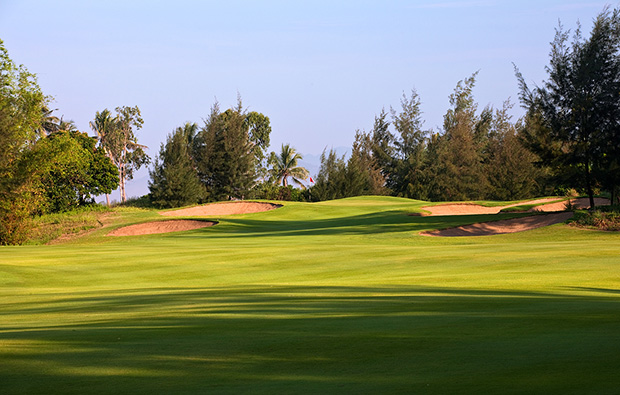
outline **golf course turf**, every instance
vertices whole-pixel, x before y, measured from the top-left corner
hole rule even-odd
[[[104,227],[61,244],[0,247],[0,394],[171,393],[503,393],[619,393],[620,377],[620,233],[588,230],[560,224],[524,232],[481,237],[422,237],[420,232],[500,219],[519,218],[532,213],[508,213],[459,216],[412,216],[430,203],[390,197],[363,197],[316,203],[283,202],[283,207],[265,212],[227,216],[200,217],[219,225],[182,232],[106,238],[107,233],[124,226],[163,219],[155,210],[119,209],[110,216]]]

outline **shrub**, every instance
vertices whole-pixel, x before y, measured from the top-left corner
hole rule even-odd
[[[589,227],[609,231],[620,231],[620,206],[604,206],[592,211],[588,211],[582,210],[576,211],[574,216],[571,221],[575,226]]]
[[[249,199],[282,200],[283,201],[306,201],[307,199],[305,191],[294,187],[290,185],[284,186],[275,185],[270,183],[259,183],[250,192],[247,197]]]

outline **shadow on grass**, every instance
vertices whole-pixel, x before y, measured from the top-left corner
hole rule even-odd
[[[525,392],[529,393],[570,392],[610,393],[620,387],[617,367],[620,362],[620,297],[602,296],[582,291],[569,296],[564,294],[413,287],[316,287],[310,286],[268,287],[258,286],[227,288],[171,288],[62,295],[48,301],[4,305],[0,315],[0,389],[4,393],[395,393],[486,393]]]
[[[228,236],[248,237],[267,236],[278,236],[347,235],[362,235],[383,233],[416,232],[433,229],[440,229],[476,223],[528,216],[533,215],[520,213],[455,216],[409,216],[405,212],[394,210],[360,215],[321,219],[287,220],[257,219],[234,219],[228,218],[216,228],[210,230],[209,237]]]

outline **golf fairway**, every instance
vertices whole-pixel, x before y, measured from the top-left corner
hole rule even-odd
[[[419,236],[420,231],[524,215],[510,214],[431,217],[406,215],[420,211],[428,202],[384,197],[365,197],[318,203],[285,203],[283,208],[261,213],[205,218],[220,222],[215,226],[183,232],[110,238],[105,234],[119,226],[161,219],[155,210],[118,211],[109,226],[59,245],[0,247],[0,394],[166,393],[504,393],[619,393],[620,377],[620,233],[586,230],[560,224],[525,232],[493,236],[444,238]]]

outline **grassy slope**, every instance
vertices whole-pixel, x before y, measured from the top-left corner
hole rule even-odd
[[[429,238],[416,235],[420,230],[481,221],[491,216],[441,217],[413,217],[402,214],[419,210],[423,202],[392,198],[358,198],[312,204],[291,203],[272,212],[221,218],[217,227],[173,234],[118,238],[103,238],[104,229],[65,245],[0,248],[0,393],[196,393],[213,392],[460,393],[511,392],[614,393],[620,386],[620,235],[558,226],[515,234],[478,238]],[[115,219],[116,225],[158,218],[156,212],[124,209]]]

